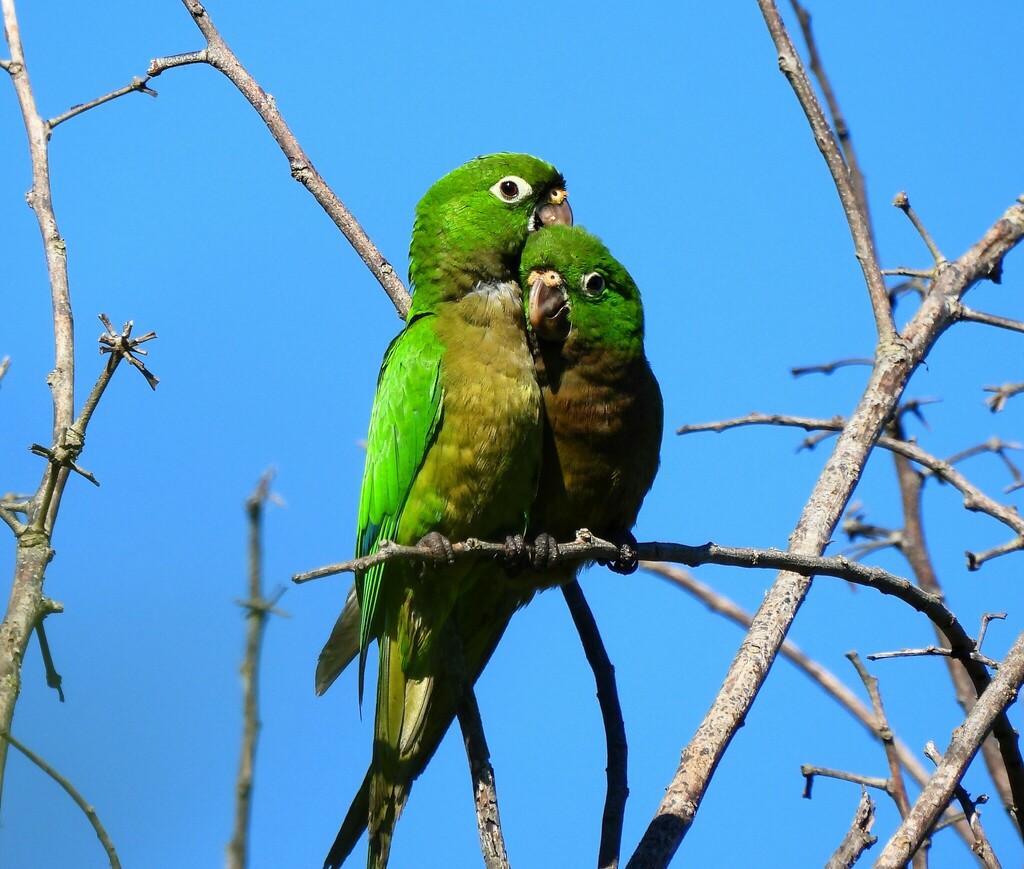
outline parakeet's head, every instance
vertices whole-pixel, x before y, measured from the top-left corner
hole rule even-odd
[[[528,237],[535,229],[556,224],[572,224],[572,217],[562,176],[552,165],[526,154],[500,153],[476,158],[447,174],[429,189],[417,206],[410,253],[410,278],[418,292],[436,293],[438,298],[457,298],[469,291],[477,281],[517,280],[520,256]]]
[[[529,324],[541,342],[574,344],[579,348],[643,345],[643,310],[638,288],[626,269],[613,257],[601,241],[581,227],[551,226],[531,236],[526,243],[521,260],[521,284],[528,295],[526,302]]]

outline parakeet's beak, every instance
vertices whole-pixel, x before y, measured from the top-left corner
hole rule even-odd
[[[567,338],[571,326],[569,306],[562,276],[554,270],[536,271],[530,273],[529,278],[530,286],[528,310],[530,323],[536,334],[541,340],[560,342]]]
[[[560,187],[551,190],[546,197],[546,201],[538,205],[534,213],[531,229],[539,229],[540,227],[554,224],[573,225],[573,215],[567,199],[568,194],[564,188]]]

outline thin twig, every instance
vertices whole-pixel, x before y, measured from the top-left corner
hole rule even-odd
[[[930,281],[934,279],[936,274],[934,269],[926,270],[915,269],[906,267],[896,267],[894,268],[881,270],[884,276],[903,276],[921,279],[922,280]]]
[[[939,269],[946,264],[947,260],[942,254],[912,207],[906,192],[900,191],[894,199],[893,205],[903,211],[911,221],[932,255],[937,269]]]
[[[82,113],[132,92],[139,92],[144,93],[154,98],[158,96],[157,92],[147,87],[148,78],[134,77],[130,84],[86,103],[76,105],[67,111],[47,121],[47,126],[51,131],[60,124]]]
[[[607,758],[607,788],[602,820],[598,862],[599,869],[615,869],[619,862],[624,814],[628,795],[627,760],[628,751],[626,733],[618,697],[613,666],[607,654],[592,612],[577,581],[574,580],[562,586],[562,591],[597,683],[597,694],[605,730]]]
[[[1005,407],[1007,401],[1014,396],[1024,391],[1024,382],[1011,384],[1009,383],[998,386],[987,386],[982,389],[994,394],[989,398],[985,402],[993,413],[1002,411]]]
[[[266,502],[273,499],[270,488],[274,473],[273,469],[268,469],[262,476],[245,504],[249,528],[248,551],[248,600],[238,602],[245,608],[247,623],[245,650],[240,672],[243,690],[243,724],[240,760],[235,790],[235,814],[233,834],[227,848],[227,864],[230,869],[244,869],[248,864],[254,766],[260,725],[259,716],[259,673],[262,645],[268,619],[283,591],[278,592],[270,601],[263,598],[262,575],[262,523]]]
[[[968,653],[955,652],[951,649],[930,645],[922,648],[908,648],[884,652],[872,653],[867,655],[868,660],[874,661],[908,657],[925,657],[938,656],[962,660],[966,658],[980,663],[992,669],[998,669],[999,663],[976,651],[972,651]]]
[[[863,775],[830,768],[804,764],[799,768],[805,779],[805,786],[802,797],[806,799],[811,799],[813,781],[816,776],[831,778],[861,785],[862,787],[880,790],[888,794],[892,795],[892,783],[890,779]]]
[[[867,198],[866,185],[863,173],[860,169],[849,128],[841,111],[837,98],[826,73],[819,53],[811,24],[811,16],[801,4],[792,0],[792,5],[796,14],[808,51],[809,68],[818,81],[827,105],[835,134],[841,148],[856,201],[863,215],[868,231],[872,233],[872,223]]]
[[[1024,322],[1003,317],[974,310],[965,306],[961,305],[958,310],[958,316],[961,320],[983,324],[1018,332],[1024,332]]]
[[[850,652],[846,655],[857,672],[868,693],[874,711],[876,735],[883,746],[889,768],[889,791],[902,818],[908,814],[910,806],[909,799],[902,773],[902,765],[896,748],[894,735],[886,717],[877,679],[867,670],[856,652]]]
[[[1017,533],[1019,537],[1024,537],[1024,519],[1016,510],[998,503],[972,484],[949,463],[926,452],[915,444],[885,436],[877,438],[877,446],[906,457],[928,469],[937,477],[950,484],[964,496],[964,507],[971,511],[984,513],[998,520]],[[777,414],[752,413],[742,417],[703,424],[688,425],[677,428],[677,434],[687,434],[706,431],[721,432],[731,428],[749,425],[772,425],[796,427],[809,431],[822,430],[843,432],[848,423],[843,417],[835,417],[827,420]],[[1019,538],[999,553],[1021,548]],[[982,562],[971,562],[972,556],[968,553],[969,569],[976,569]]]
[[[797,377],[813,373],[820,373],[826,375],[830,375],[840,368],[850,366],[869,366],[873,364],[873,360],[866,358],[848,358],[824,364],[798,367],[795,367],[790,370],[792,376]]]
[[[120,869],[121,865],[113,843],[99,819],[94,807],[87,802],[73,785],[38,755],[23,744],[7,731],[0,731],[0,740],[13,746],[60,785],[86,815],[107,855],[111,869]]]
[[[55,668],[45,629],[45,621],[41,621],[35,626],[35,631],[40,648],[47,686],[55,690],[61,703],[65,702],[65,697],[62,688],[62,678]]]
[[[870,831],[874,821],[874,804],[866,791],[862,791],[861,797],[851,826],[843,841],[825,865],[825,869],[851,869],[859,859],[862,853],[876,843],[877,837],[871,835]]]
[[[152,60],[147,75],[154,77],[175,66],[193,63],[207,63],[225,75],[250,103],[264,121],[288,160],[292,176],[306,187],[339,228],[384,289],[403,320],[409,308],[409,294],[394,269],[384,257],[356,219],[317,172],[277,108],[275,102],[244,67],[222,38],[204,6],[197,0],[181,0],[207,42],[206,48],[199,52]]]

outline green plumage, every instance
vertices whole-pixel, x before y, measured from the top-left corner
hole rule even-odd
[[[517,282],[520,254],[529,232],[543,224],[570,219],[561,177],[549,164],[525,155],[499,154],[474,160],[436,182],[417,207],[410,253],[413,298],[406,325],[385,354],[371,418],[356,540],[356,556],[373,553],[384,539],[411,545],[433,531],[457,541],[473,536],[496,540],[525,531],[536,488],[541,452],[540,394],[527,341],[522,293]],[[421,772],[455,716],[445,679],[440,638],[450,620],[458,632],[459,600],[506,579],[499,564],[460,562],[441,570],[395,560],[357,575],[358,631],[354,630],[357,606],[348,603],[322,655],[316,683],[321,692],[352,657],[347,645],[358,633],[360,697],[368,647],[376,639],[379,651],[373,756],[370,771],[324,864],[337,867],[351,850],[367,821],[370,832],[368,866],[377,869],[387,865],[392,833],[414,777]],[[470,661],[470,671],[477,675],[484,661]]]

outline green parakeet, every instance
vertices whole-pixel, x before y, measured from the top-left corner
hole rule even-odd
[[[531,512],[530,533],[545,533],[560,541],[571,540],[580,527],[619,544],[632,542],[631,530],[657,471],[663,424],[663,404],[660,389],[645,356],[643,307],[636,283],[600,240],[581,227],[554,226],[528,239],[521,261],[521,280],[528,297],[528,318],[536,340],[535,359],[545,415],[544,455],[538,493]],[[578,563],[523,578],[541,587],[566,581],[577,573]]]
[[[448,539],[500,539],[525,532],[536,487],[542,448],[540,394],[527,341],[523,297],[518,282],[520,254],[530,232],[548,224],[572,222],[562,177],[552,166],[531,156],[505,153],[478,158],[449,173],[430,188],[417,206],[410,250],[410,280],[415,290],[405,326],[385,354],[371,416],[356,538],[357,557],[375,552],[382,539],[411,545],[425,538],[443,561]],[[377,640],[379,655],[372,762],[367,777],[326,860],[325,867],[339,866],[369,821],[369,869],[386,867],[395,823],[407,799],[412,780],[423,770],[455,715],[447,685],[440,640],[448,622],[458,617],[458,601],[477,587],[506,582],[504,567],[496,563],[462,561],[436,570],[399,560],[375,566],[356,578],[357,607],[347,606],[321,658],[317,688],[325,687],[347,662],[357,609],[360,697],[368,645]]]

